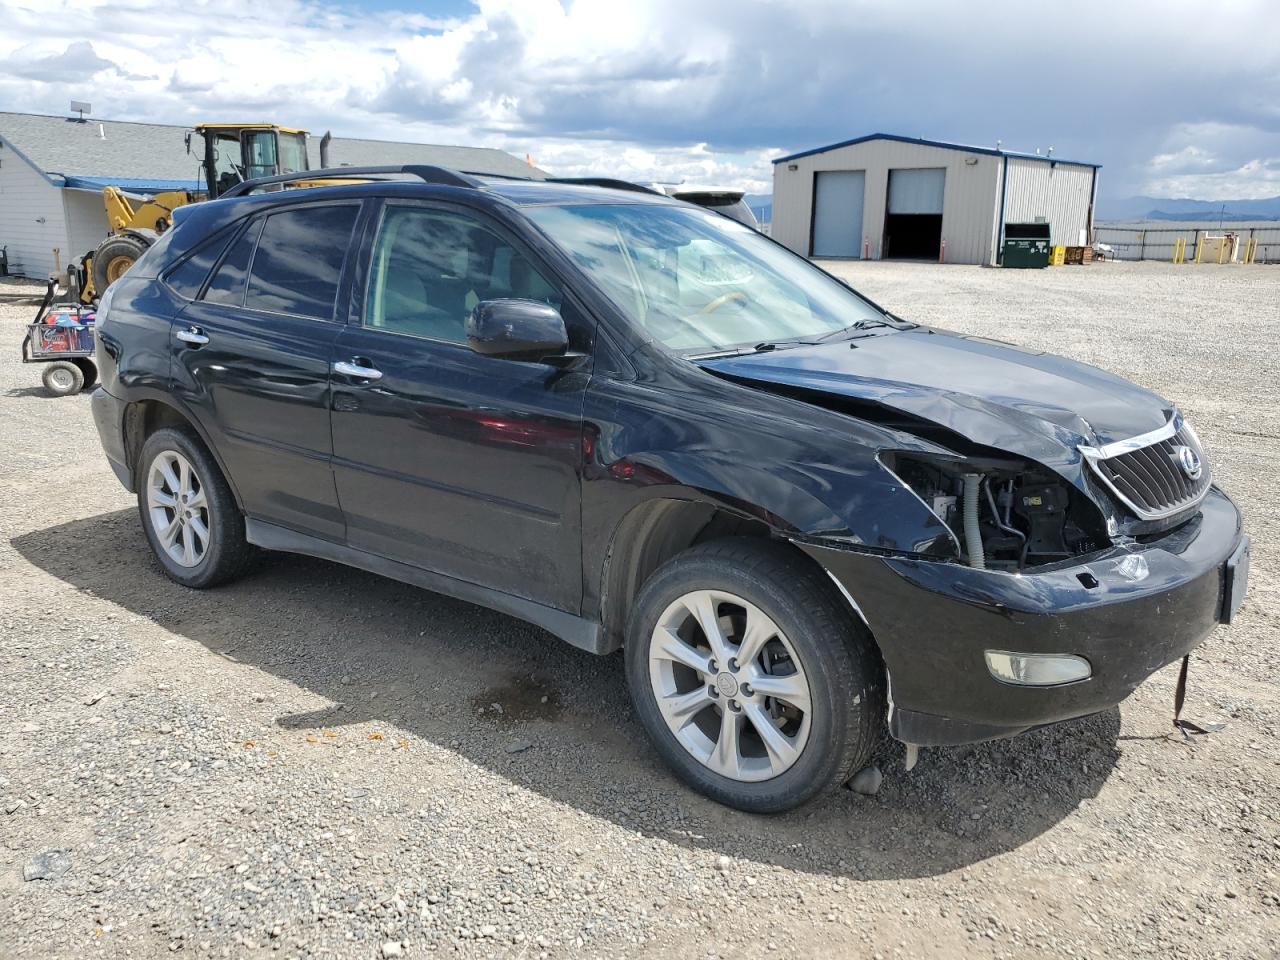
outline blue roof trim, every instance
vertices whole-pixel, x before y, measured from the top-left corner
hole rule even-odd
[[[179,180],[85,176],[61,176],[62,181],[61,186],[70,189],[81,189],[100,190],[107,186],[115,186],[126,192],[151,193],[169,191],[180,191],[203,192],[207,187],[199,180]]]
[[[982,147],[883,133],[876,133],[815,148],[774,159],[773,164],[785,162],[871,141],[886,140],[904,143],[992,156],[1034,160],[1055,164],[1059,163],[1089,167],[1097,169],[1103,165],[1088,162]]]

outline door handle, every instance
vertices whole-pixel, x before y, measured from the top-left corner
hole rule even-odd
[[[352,361],[336,361],[332,365],[333,372],[339,374],[357,379],[373,381],[380,379],[383,375],[381,371],[364,364]]]
[[[176,338],[181,341],[193,345],[200,346],[209,343],[209,337],[204,334],[199,327],[192,326],[176,332]]]

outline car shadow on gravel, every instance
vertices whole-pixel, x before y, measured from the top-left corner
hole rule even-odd
[[[398,770],[429,784],[438,769],[425,754],[414,764],[414,737],[452,752],[522,787],[647,836],[755,862],[857,879],[896,879],[937,875],[1010,851],[1047,832],[1100,790],[1118,758],[1119,710],[993,743],[923,751],[916,770],[905,772],[900,749],[884,758],[885,782],[875,798],[835,790],[796,811],[769,819],[731,811],[683,788],[660,764],[628,706],[620,656],[595,657],[502,614],[332,563],[290,555],[268,554],[254,573],[234,585],[205,592],[186,591],[165,578],[151,557],[133,510],[122,510],[28,533],[11,541],[26,560],[78,589],[120,606],[237,663],[250,665],[302,689],[273,693],[279,740],[298,749],[362,723],[406,744]],[[264,709],[249,688],[219,702],[219,713],[233,713],[239,697],[246,713]],[[307,701],[307,709],[290,709],[291,700]]]

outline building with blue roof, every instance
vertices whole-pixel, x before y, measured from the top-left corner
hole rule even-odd
[[[132,194],[143,195],[173,190],[204,191],[199,156],[187,154],[186,126],[8,112],[0,112],[0,247],[6,247],[11,273],[40,279],[76,261],[95,247],[109,232],[101,190],[112,184]],[[328,150],[331,165],[366,165],[437,164],[480,173],[540,177],[543,172],[498,149],[393,142],[334,137]],[[319,168],[318,136],[309,137],[309,167]]]
[[[774,159],[774,181],[771,235],[797,253],[816,258],[914,259],[974,264],[999,264],[1006,236],[1047,236],[1051,245],[1082,246],[1091,243],[1099,164],[1023,152],[876,133]]]

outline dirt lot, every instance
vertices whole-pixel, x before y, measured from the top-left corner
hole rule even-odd
[[[1198,426],[1222,483],[1241,503],[1256,544],[1252,591],[1236,626],[1216,632],[1193,661],[1188,713],[1228,727],[1191,745],[1169,735],[1174,668],[1160,672],[1116,711],[1002,743],[925,752],[912,774],[892,762],[875,798],[840,791],[782,818],[755,818],[723,809],[681,788],[656,761],[626,703],[620,658],[595,659],[505,616],[319,561],[279,555],[234,587],[193,594],[166,581],[147,553],[133,507],[100,455],[86,396],[53,401],[41,395],[37,370],[16,360],[26,306],[0,308],[0,846],[0,957],[217,956],[537,956],[1216,957],[1276,957],[1280,933],[1280,698],[1275,682],[1280,653],[1280,269],[1109,264],[1028,272],[874,263],[833,266],[900,315],[1101,363],[1175,399]],[[23,879],[44,852],[46,865],[70,867],[57,879]]]

